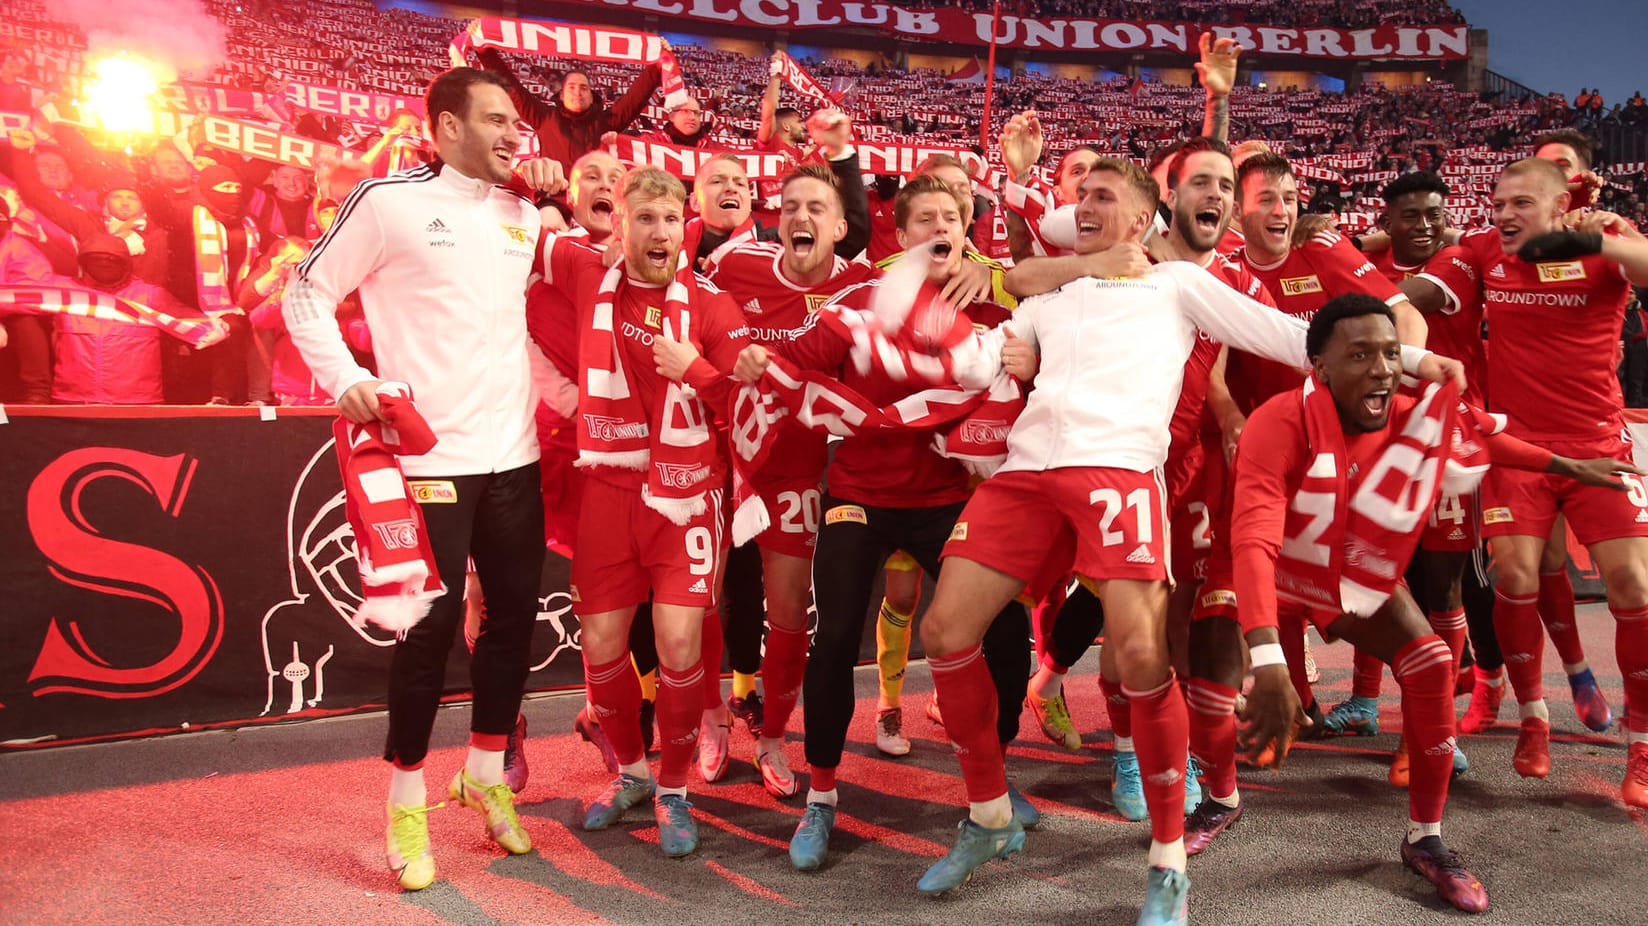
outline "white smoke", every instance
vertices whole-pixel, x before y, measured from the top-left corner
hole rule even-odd
[[[163,81],[184,77],[204,77],[226,59],[226,36],[223,24],[207,12],[201,0],[124,0],[115,4],[105,0],[56,0],[48,6],[54,17],[78,26],[88,39],[88,59],[124,53],[143,57],[169,73],[160,75]]]

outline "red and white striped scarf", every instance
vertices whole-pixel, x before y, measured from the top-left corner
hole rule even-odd
[[[2,285],[0,289],[0,315],[11,313],[49,315],[60,314],[154,326],[195,348],[208,347],[225,339],[228,334],[228,327],[218,318],[180,318],[113,294],[74,287],[44,287],[20,285]]]
[[[1400,580],[1419,539],[1420,528],[1442,490],[1457,493],[1473,489],[1486,472],[1489,454],[1477,437],[1503,429],[1503,420],[1459,402],[1456,386],[1430,384],[1406,412],[1393,412],[1389,440],[1371,466],[1350,473],[1344,432],[1332,394],[1307,378],[1300,393],[1311,463],[1287,510],[1282,548],[1278,558],[1278,596],[1323,612],[1369,616],[1385,603]]]
[[[733,247],[742,242],[755,241],[759,232],[752,214],[735,228],[724,243],[716,248],[706,259],[705,265],[710,266]],[[689,255],[695,258],[704,236],[706,227],[702,217],[695,217],[687,221],[684,231],[682,249],[684,254]]]
[[[1041,233],[1041,224],[1047,213],[1053,209],[1053,198],[1049,189],[1036,171],[1032,171],[1030,179],[1024,185],[1010,179],[1006,184],[1002,195],[1008,209],[1023,219],[1029,235],[1033,254],[1040,256],[1062,253],[1059,249],[1048,243]]]
[[[730,439],[736,471],[742,482],[760,468],[776,442],[778,425],[786,416],[809,430],[844,437],[886,429],[933,430],[933,451],[963,464],[974,475],[988,477],[1006,460],[1008,434],[1024,406],[1024,395],[1016,379],[1002,371],[985,391],[968,390],[949,380],[961,351],[971,344],[971,324],[958,312],[950,329],[938,338],[939,354],[928,353],[919,343],[934,341],[932,334],[915,331],[925,326],[931,332],[933,315],[918,308],[908,312],[898,333],[889,337],[873,314],[828,304],[816,313],[814,323],[828,327],[852,345],[848,359],[859,372],[934,383],[889,405],[879,406],[829,374],[802,370],[775,354],[761,380],[738,389],[733,398]],[[755,493],[740,493],[733,526],[735,545],[767,528],[771,517]]]
[[[228,230],[206,207],[197,205],[192,210],[192,226],[195,252],[196,288],[200,310],[208,314],[237,311],[236,293],[252,262],[252,258],[259,253],[259,238],[256,224],[249,216],[242,219],[245,236],[245,256],[239,267],[229,268]]]
[[[377,389],[380,409],[388,423],[355,424],[340,416],[333,427],[346,504],[346,515],[354,533],[364,602],[352,619],[359,628],[370,622],[392,632],[402,633],[424,618],[432,602],[446,593],[418,504],[413,499],[396,457],[403,455],[420,455],[431,450],[438,440],[413,404],[410,387],[401,383],[383,383]]]
[[[773,53],[781,61],[781,76],[791,87],[804,96],[814,101],[819,108],[832,108],[839,105],[839,100],[821,85],[797,62],[783,50],[778,50]]]
[[[583,373],[578,410],[584,426],[578,432],[579,466],[604,466],[647,472],[642,494],[647,505],[680,525],[707,510],[706,491],[717,460],[710,413],[690,386],[670,381],[658,390],[653,408],[645,408],[624,367],[617,314],[622,287],[629,285],[622,260],[604,275],[594,306],[580,335],[580,363]],[[693,314],[698,287],[689,252],[682,250],[674,278],[668,288],[659,326],[665,335],[703,348]]]

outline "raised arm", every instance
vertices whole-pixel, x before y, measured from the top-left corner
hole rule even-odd
[[[1241,46],[1229,38],[1215,38],[1212,33],[1204,33],[1200,38],[1200,61],[1196,63],[1195,68],[1207,92],[1203,125],[1201,134],[1228,143],[1229,131],[1229,96],[1234,83]]]
[[[535,128],[550,116],[550,108],[522,83],[498,50],[488,47],[475,48],[475,53],[483,68],[502,77],[509,86],[508,94],[522,120]]]
[[[759,120],[756,137],[757,143],[763,146],[769,143],[776,130],[776,113],[780,99],[782,80],[782,65],[779,56],[781,52],[775,52],[771,60],[769,81],[761,99]]]

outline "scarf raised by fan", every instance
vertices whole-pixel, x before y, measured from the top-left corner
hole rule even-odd
[[[1332,394],[1307,378],[1300,393],[1311,463],[1287,510],[1283,542],[1278,560],[1278,596],[1324,612],[1369,616],[1387,601],[1403,574],[1419,538],[1421,521],[1427,518],[1441,492],[1462,493],[1473,489],[1488,469],[1488,453],[1479,438],[1502,430],[1505,421],[1459,402],[1456,386],[1429,384],[1406,412],[1393,412],[1389,440],[1372,463],[1356,473],[1350,473],[1344,432]]]
[[[222,223],[204,206],[195,206],[192,211],[192,226],[194,238],[197,294],[200,311],[210,314],[239,312],[234,289],[238,289],[259,250],[259,238],[256,225],[249,216],[242,219],[245,236],[245,257],[238,268],[229,269],[228,232]]]
[[[465,53],[469,48],[493,47],[512,52],[613,63],[648,64],[656,63],[660,66],[666,107],[670,108],[690,101],[678,63],[660,35],[613,27],[495,17],[481,17],[471,21],[464,31],[449,43],[449,57],[454,67],[466,65]]]
[[[377,390],[380,411],[386,422],[355,424],[340,416],[333,426],[348,519],[354,534],[364,601],[352,620],[359,627],[369,622],[399,634],[425,617],[432,602],[446,593],[418,504],[413,500],[396,457],[426,454],[438,440],[413,404],[410,387],[402,383],[382,383]]]
[[[633,389],[624,365],[616,314],[623,287],[629,285],[622,261],[604,275],[592,312],[580,334],[579,364],[585,369],[578,410],[583,426],[578,430],[579,466],[604,466],[647,472],[642,494],[646,504],[680,526],[707,510],[706,494],[717,456],[708,411],[690,386],[670,381],[657,390],[653,407],[647,408]],[[699,344],[692,310],[698,289],[690,254],[682,250],[675,276],[667,288],[660,324],[664,336]]]
[[[0,285],[0,315],[9,313],[50,315],[62,314],[153,326],[197,349],[212,346],[228,336],[228,326],[218,318],[179,318],[128,299],[102,292],[74,287],[45,287],[18,285]]]
[[[780,65],[780,74],[787,83],[799,93],[815,101],[821,107],[832,108],[841,102],[820,84],[797,62],[783,50],[778,50],[773,53]]]

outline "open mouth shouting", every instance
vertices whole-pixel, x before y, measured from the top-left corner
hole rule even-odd
[[[1218,209],[1204,209],[1195,213],[1194,220],[1197,231],[1206,236],[1210,237],[1218,232],[1224,217],[1222,211]]]
[[[644,252],[648,265],[654,269],[663,270],[673,270],[671,263],[671,254],[669,248],[660,246],[648,249]]]
[[[615,209],[614,201],[610,195],[603,194],[597,196],[591,201],[590,210],[593,216],[610,219]]]
[[[718,207],[724,210],[731,211],[736,211],[740,209],[743,204],[740,198],[735,195],[728,195],[721,198],[717,203]]]
[[[810,229],[795,229],[790,236],[790,249],[796,256],[805,258],[815,251],[816,237]]]
[[[952,245],[949,241],[942,239],[936,239],[931,243],[931,248],[934,261],[941,263],[947,260],[951,255],[954,249]]]
[[[1388,415],[1392,390],[1388,387],[1381,387],[1364,395],[1359,404],[1359,410],[1365,421],[1374,424],[1382,424]]]

